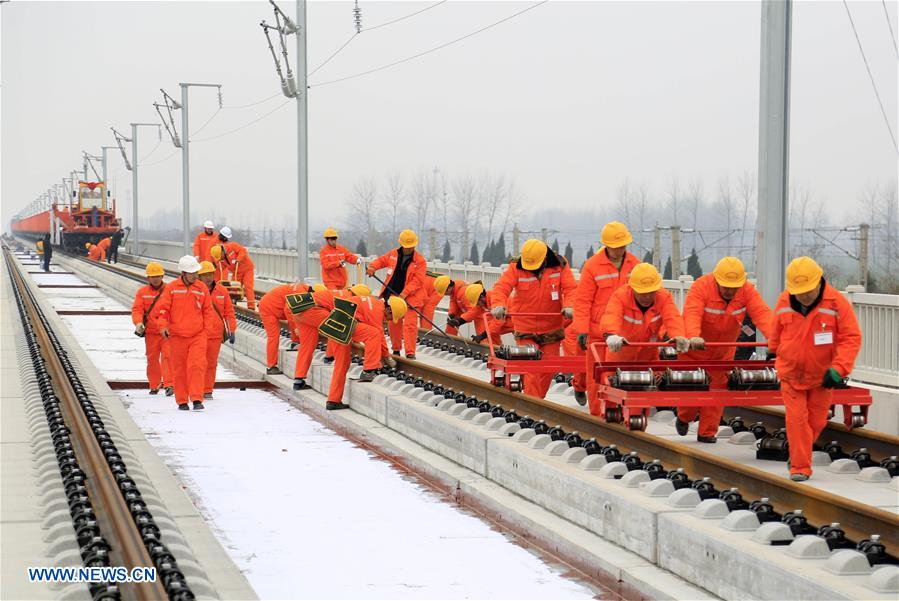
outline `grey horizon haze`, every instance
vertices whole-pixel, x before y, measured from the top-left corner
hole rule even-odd
[[[655,196],[662,195],[669,179],[701,178],[710,197],[720,177],[734,178],[757,167],[760,12],[759,2],[571,2],[553,0],[493,28],[428,55],[382,71],[336,83],[328,82],[414,55],[493,23],[537,2],[447,2],[398,23],[362,33],[309,80],[310,240],[324,226],[346,227],[354,182],[360,177],[382,178],[395,171],[409,178],[437,166],[451,178],[488,172],[514,180],[522,215],[551,208],[612,211],[621,181],[647,182]],[[11,217],[82,162],[80,153],[113,144],[110,125],[130,136],[129,122],[158,121],[152,103],[161,99],[160,87],[179,99],[178,82],[221,82],[225,108],[207,123],[218,107],[215,91],[196,87],[191,90],[191,212],[225,218],[232,227],[294,227],[296,199],[296,108],[282,95],[253,106],[238,108],[280,93],[272,59],[258,23],[273,18],[268,2],[50,2],[15,0],[2,4],[2,106],[2,218],[5,230]],[[857,223],[859,193],[870,183],[895,186],[897,159],[841,2],[806,2],[794,4],[791,177],[818,197],[834,223]],[[897,3],[853,2],[849,5],[893,132],[897,131],[897,59],[883,6],[897,34]],[[181,156],[164,134],[160,144],[151,128],[141,128],[141,216],[181,207]],[[308,3],[309,69],[314,69],[354,33],[351,0]],[[435,3],[360,0],[364,27],[384,23]],[[109,181],[115,186],[122,218],[129,225],[131,180],[117,152],[110,152]],[[279,2],[287,14],[295,14],[294,2]]]

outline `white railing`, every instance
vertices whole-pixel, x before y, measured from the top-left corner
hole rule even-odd
[[[856,362],[853,378],[863,382],[899,388],[899,295],[892,295],[857,292],[855,287],[850,287],[846,294],[853,304],[862,332],[863,344]],[[255,264],[256,278],[266,278],[281,281],[293,281],[296,276],[296,252],[274,249],[248,248],[250,255]],[[470,281],[480,280],[489,289],[496,283],[506,266],[495,267],[488,264],[428,262],[430,271],[448,275],[452,278]],[[154,241],[141,241],[140,256],[176,262],[182,254],[182,245],[176,242]],[[665,280],[664,285],[673,295],[678,307],[682,307],[684,298],[692,283],[691,276],[681,276],[680,280]],[[308,272],[314,279],[320,275],[320,265],[317,253],[308,253]],[[365,277],[363,269],[362,281],[375,290],[380,289],[380,284],[372,278]],[[350,283],[358,283],[356,268],[350,266],[348,270]],[[364,258],[365,265],[376,257]]]

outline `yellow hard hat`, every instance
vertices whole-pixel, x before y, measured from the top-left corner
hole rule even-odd
[[[656,291],[662,288],[662,276],[652,264],[646,263],[639,263],[632,270],[629,277],[629,284],[635,293],[648,293]]]
[[[208,273],[214,273],[215,269],[214,265],[210,262],[205,260],[200,262],[200,269],[198,272],[200,275]]]
[[[92,244],[88,242],[89,243],[85,243],[85,249],[90,249],[92,246]]]
[[[325,238],[337,238],[338,236],[338,232],[334,229],[332,228],[328,228],[324,231],[323,236]]]
[[[795,258],[787,267],[786,272],[786,288],[789,294],[793,295],[800,294],[813,290],[819,283],[823,274],[822,268],[811,258],[806,256]]]
[[[613,248],[618,248],[626,246],[633,241],[632,236],[627,227],[622,223],[617,221],[613,221],[606,224],[603,228],[601,234],[601,244],[606,247]]]
[[[210,248],[210,254],[214,261],[219,261],[223,258],[223,245],[215,245]]]
[[[744,265],[741,260],[735,257],[728,256],[721,259],[717,264],[713,272],[714,277],[717,283],[723,287],[736,288],[742,287],[746,281],[747,277]]]
[[[363,297],[370,296],[372,292],[368,286],[364,284],[357,284],[350,287],[350,291],[356,296]]]
[[[438,294],[442,296],[446,294],[446,292],[450,285],[451,281],[450,277],[446,275],[442,275],[435,278],[434,282],[434,286],[435,290]]]
[[[327,287],[323,284],[319,283],[313,285],[311,289],[315,292],[322,292],[327,291]]]
[[[547,255],[548,249],[547,245],[542,241],[535,239],[529,239],[523,245],[521,251],[521,259],[522,267],[527,270],[534,270],[539,268],[543,263]]]
[[[407,229],[402,231],[399,236],[399,244],[404,248],[414,248],[418,243],[418,238],[415,232],[411,230]]]
[[[392,314],[392,322],[397,323],[405,315],[408,309],[408,305],[404,299],[398,296],[393,295],[388,298],[388,304]]]
[[[146,276],[149,277],[164,276],[165,274],[163,266],[157,262],[150,262],[146,265],[145,272]]]
[[[483,285],[479,284],[469,284],[465,289],[465,296],[468,303],[472,306],[476,305],[481,295],[484,291]]]

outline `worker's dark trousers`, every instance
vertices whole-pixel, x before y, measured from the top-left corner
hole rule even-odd
[[[117,263],[118,246],[111,245],[109,250],[108,259],[108,263]]]
[[[50,272],[49,267],[51,258],[48,254],[44,253],[42,257],[42,268],[44,272]]]

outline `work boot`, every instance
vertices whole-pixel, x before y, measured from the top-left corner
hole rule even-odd
[[[394,350],[393,349],[392,354],[396,356],[401,356],[401,354],[400,350]]]
[[[202,410],[205,408],[203,402],[201,401],[193,401],[193,410]]]
[[[575,399],[580,406],[585,406],[587,402],[587,397],[585,391],[575,391],[574,396]]]
[[[203,396],[204,400],[208,400],[213,398],[213,393],[211,392],[205,392]]]
[[[299,346],[300,345],[296,342],[291,342],[288,348],[289,351],[293,351],[297,349]]]
[[[396,367],[397,365],[396,361],[391,357],[390,356],[382,358],[382,366],[391,369]]]
[[[806,481],[811,477],[807,475],[802,473],[794,473],[790,475],[790,479],[795,482],[802,482]]]
[[[293,384],[293,389],[296,390],[301,390],[307,387],[307,384],[304,378],[295,378]]]
[[[174,387],[172,386],[169,386],[165,387],[165,396],[169,396],[169,397],[174,395]]]
[[[182,404],[178,404],[178,409],[184,411],[188,411],[189,409],[188,403],[184,403]]]
[[[341,402],[336,402],[328,401],[326,404],[326,410],[339,410],[346,409],[350,408],[350,406]]]
[[[149,390],[149,394],[152,395],[157,395],[159,391],[159,388],[153,388]]]
[[[676,420],[675,426],[677,433],[681,436],[686,436],[688,432],[689,428],[689,423],[683,421],[678,418]]]
[[[406,356],[406,358],[410,360],[414,360],[416,359],[416,355],[413,353],[407,353]]]
[[[330,356],[325,356],[323,359],[323,363],[326,364],[330,364],[334,361],[334,357]]]
[[[362,371],[362,372],[357,382],[372,382],[377,374],[378,376],[378,370],[369,370],[367,371]]]
[[[269,367],[266,371],[266,375],[279,375],[283,374],[283,373],[277,365]]]
[[[703,443],[716,443],[718,439],[714,436],[704,436],[698,435],[697,437],[697,441]]]

